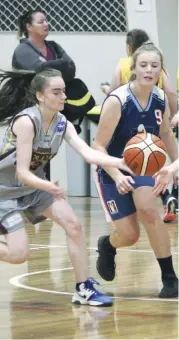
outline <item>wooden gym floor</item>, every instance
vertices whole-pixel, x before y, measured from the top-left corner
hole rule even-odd
[[[178,339],[178,304],[177,299],[162,300],[157,297],[161,288],[160,273],[159,267],[151,250],[144,228],[141,225],[141,236],[139,242],[133,247],[118,250],[117,259],[117,274],[114,282],[104,282],[96,272],[95,264],[97,255],[95,250],[98,237],[109,232],[111,228],[106,224],[99,200],[95,198],[70,198],[69,200],[78,215],[85,230],[89,252],[89,262],[90,274],[102,283],[101,290],[108,292],[114,296],[114,306],[106,308],[99,307],[77,306],[72,305],[71,298],[74,288],[74,277],[70,262],[68,258],[65,236],[63,230],[48,220],[35,227],[27,225],[31,248],[29,262],[19,265],[12,265],[1,262],[0,267],[1,278],[0,283],[0,339]],[[177,224],[169,224],[168,229],[170,234],[174,264],[177,270],[178,248],[178,231]]]

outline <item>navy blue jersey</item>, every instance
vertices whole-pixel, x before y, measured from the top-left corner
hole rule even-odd
[[[143,109],[136,98],[132,92],[130,88],[131,82],[113,91],[109,96],[114,96],[118,98],[121,104],[121,117],[118,124],[108,145],[106,149],[109,155],[121,158],[126,144],[130,139],[138,133],[140,124],[144,126],[146,131],[159,137],[160,128],[165,110],[165,98],[164,91],[155,86],[150,94],[149,99],[147,105],[145,109]],[[109,176],[101,167],[98,167],[99,181],[103,183],[112,181]],[[104,181],[106,177],[107,181]]]

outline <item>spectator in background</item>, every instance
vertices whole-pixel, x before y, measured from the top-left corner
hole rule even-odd
[[[30,10],[21,15],[18,20],[18,34],[20,41],[13,54],[12,61],[12,65],[13,69],[17,69],[41,71],[46,68],[53,68],[61,71],[64,80],[66,85],[66,92],[67,98],[63,112],[62,112],[69,121],[73,123],[78,133],[81,133],[80,125],[84,116],[95,104],[95,102],[91,94],[85,84],[79,79],[75,79],[76,67],[74,62],[61,46],[54,41],[46,40],[49,33],[49,28],[46,15],[44,11],[40,9]],[[50,178],[50,169],[48,164],[45,171],[49,180]]]
[[[18,20],[18,33],[20,44],[16,48],[14,52],[12,60],[12,64],[13,68],[17,69],[32,70],[39,71],[45,68],[54,68],[60,70],[63,76],[65,82],[71,81],[75,76],[76,69],[75,64],[72,60],[60,45],[53,41],[49,41],[45,40],[49,33],[49,28],[47,20],[46,15],[42,10],[30,10],[21,15]]]

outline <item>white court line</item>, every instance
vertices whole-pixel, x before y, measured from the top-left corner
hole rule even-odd
[[[35,250],[49,248],[49,249],[52,248],[67,248],[67,246],[65,245],[48,245],[34,244],[30,244],[30,250]],[[118,251],[123,252],[137,252],[152,253],[154,254],[153,250],[139,249],[122,248],[120,249],[118,249]],[[90,250],[94,250],[96,251],[97,249],[98,248],[90,247],[86,249]],[[172,254],[178,255],[178,252],[174,251],[172,251]]]
[[[22,274],[11,278],[9,281],[9,283],[17,287],[29,290],[40,292],[56,294],[63,295],[73,295],[73,293],[55,291],[44,289],[33,287],[26,285],[22,284],[20,281],[22,278],[34,275],[42,274],[44,273],[58,271],[62,271],[73,270],[73,267],[69,267],[67,268],[55,269],[40,271]],[[135,297],[127,297],[122,296],[120,297],[112,297],[113,299],[122,300],[137,300],[144,301],[171,302],[178,302],[178,299],[165,299],[155,298]]]
[[[28,273],[25,273],[18,276],[12,277],[9,281],[9,283],[17,287],[29,290],[37,291],[41,292],[57,294],[66,295],[73,295],[72,293],[62,292],[49,290],[38,288],[33,287],[20,283],[20,279],[30,276],[35,275],[46,273],[48,272],[61,271],[73,270],[73,267],[69,267],[69,268],[56,269],[40,271]]]

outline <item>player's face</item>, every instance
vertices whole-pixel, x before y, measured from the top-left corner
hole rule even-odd
[[[29,33],[37,35],[42,37],[45,38],[48,36],[48,25],[46,17],[43,13],[39,12],[32,14],[32,24],[30,25],[28,24],[27,26]]]
[[[39,104],[50,111],[54,112],[61,111],[64,109],[64,105],[66,97],[65,90],[65,84],[62,78],[60,77],[51,77],[53,78],[49,78],[47,84],[42,92],[38,92],[37,94],[37,98],[39,102]]]
[[[136,75],[136,80],[141,84],[139,85],[147,86],[151,86],[155,85],[158,81],[160,76],[161,70],[161,59],[158,53],[152,51],[150,52],[144,52],[142,53],[137,57],[135,69],[134,71]]]

